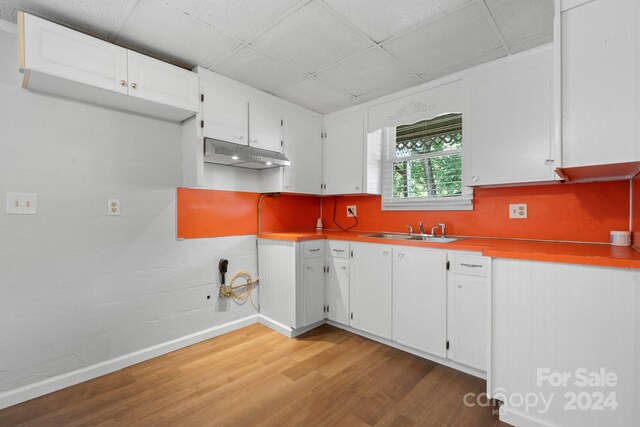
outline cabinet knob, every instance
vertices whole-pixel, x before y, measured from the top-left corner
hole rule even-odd
[[[311,268],[313,267],[309,266],[306,268],[311,271],[313,269]]]
[[[347,266],[345,266],[340,267],[344,270],[348,269],[345,267]]]
[[[236,135],[232,137],[237,140],[243,140],[244,138],[245,137],[241,135],[241,136]]]
[[[131,84],[131,88],[134,89],[134,90],[138,88],[137,82],[136,84],[135,82]]]
[[[252,144],[258,144],[259,140],[260,139],[254,139],[250,141]]]
[[[355,186],[354,189],[356,190],[360,190],[360,187],[359,186]]]
[[[383,255],[386,256],[388,255],[388,251],[383,251]]]
[[[554,162],[554,160],[552,159],[547,159],[546,161],[545,159],[545,164],[548,166],[552,165]]]
[[[120,85],[124,87],[128,85],[127,84],[126,80],[120,80]]]
[[[404,254],[403,253],[399,253],[398,256],[399,258],[403,258],[404,256]]]
[[[479,176],[473,176],[472,179],[473,182],[477,182],[479,178],[477,177]]]

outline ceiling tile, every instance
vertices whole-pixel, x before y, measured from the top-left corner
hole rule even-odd
[[[277,95],[292,102],[296,103],[323,114],[328,112],[335,111],[360,102],[362,102],[345,92],[335,89],[325,84],[313,77],[310,77],[301,81],[296,84],[278,92]]]
[[[381,42],[408,29],[417,24],[445,14],[459,6],[472,0],[407,0],[377,1],[373,6],[371,0],[326,0],[324,1],[377,42]]]
[[[141,1],[122,28],[117,38],[118,43],[147,52],[155,56],[190,67],[197,65],[209,67],[215,62],[238,47],[239,43],[215,30],[211,26],[195,21],[187,15],[172,8],[167,7],[153,1]]]
[[[499,48],[475,58],[470,59],[454,65],[436,70],[420,75],[421,78],[426,82],[430,81],[465,70],[466,69],[492,61],[506,56],[505,49]]]
[[[126,11],[130,0],[83,1],[79,0],[3,0],[2,3],[34,14],[41,17],[64,24],[101,37],[106,38],[117,28],[122,16]]]
[[[300,66],[310,73],[317,72],[338,62],[373,45],[369,39],[349,26],[331,12],[324,6],[316,2],[311,2],[290,15],[260,37],[252,44],[262,51],[271,56]]]
[[[224,60],[212,68],[217,72],[252,86],[272,93],[285,87],[291,85],[307,76],[306,72],[298,68],[269,57],[249,47],[245,47]]]
[[[356,96],[390,85],[396,82],[406,80],[413,75],[394,59],[378,48],[375,48],[355,56],[317,75],[319,79],[330,85],[344,90]]]
[[[510,46],[532,39],[538,36],[552,34],[553,30],[554,7],[553,0],[484,0],[491,13],[506,42]]]
[[[553,33],[548,33],[520,42],[510,45],[509,47],[512,53],[516,53],[533,48],[549,43],[553,42],[554,37]]]
[[[16,21],[16,8],[15,6],[9,5],[3,2],[0,2],[0,20],[2,20],[15,23]]]
[[[382,97],[383,96],[397,92],[402,90],[422,84],[424,81],[417,77],[413,77],[409,79],[399,82],[397,82],[385,87],[371,91],[360,96],[357,97],[364,102]]]
[[[276,20],[293,8],[300,0],[237,0],[233,1],[227,0],[160,0],[161,2],[210,25],[225,34],[247,42],[260,31],[270,26]]]
[[[471,5],[445,17],[429,23],[384,44],[384,48],[418,74],[424,74],[460,63],[470,58],[479,57],[500,47],[501,45],[496,35],[489,25],[480,7],[473,2]]]

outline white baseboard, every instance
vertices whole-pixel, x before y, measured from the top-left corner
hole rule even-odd
[[[124,368],[202,341],[233,331],[258,322],[259,315],[255,314],[247,317],[210,328],[147,348],[76,370],[52,377],[38,382],[0,393],[0,409],[8,407],[70,386],[75,385]]]
[[[415,355],[423,358],[474,376],[486,380],[486,373],[475,368],[460,364],[451,360],[443,358],[418,350],[405,346],[394,341],[379,337],[343,324],[328,320],[327,323],[338,328],[342,329],[389,346]]]
[[[293,329],[283,324],[263,315],[258,315],[258,322],[271,329],[289,338],[293,338]]]
[[[499,417],[500,421],[504,422],[511,425],[519,427],[556,427],[558,425],[539,420],[525,413],[507,408],[503,405],[501,408]]]

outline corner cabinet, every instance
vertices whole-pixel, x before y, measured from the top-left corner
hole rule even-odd
[[[23,88],[48,93],[152,117],[179,122],[193,116],[199,111],[198,92],[198,76],[192,72],[53,23],[20,11],[18,15],[19,45],[19,68],[24,73]]]
[[[463,131],[464,185],[471,186],[545,182],[557,180],[555,169],[560,163],[559,148],[556,144],[554,110],[554,59],[552,46],[541,48],[486,65],[464,79],[464,89],[468,107],[467,115],[463,115]]]
[[[330,320],[346,325],[350,324],[349,318],[350,316],[350,243],[342,241],[327,241],[328,254],[327,255],[327,273],[325,283],[325,317]]]
[[[572,2],[563,2],[561,27],[562,65],[562,120],[563,168],[568,168],[640,161],[640,132],[637,124],[640,120],[640,100],[638,93],[640,86],[640,3],[635,0],[606,0],[584,1],[577,0]]]

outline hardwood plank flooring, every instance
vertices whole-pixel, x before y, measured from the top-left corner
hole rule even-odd
[[[0,411],[0,426],[335,426],[502,426],[493,412],[498,406],[466,407],[462,397],[469,392],[481,393],[485,387],[485,381],[333,327],[325,325],[295,339],[289,339],[261,325],[257,324],[150,360],[119,371]]]

